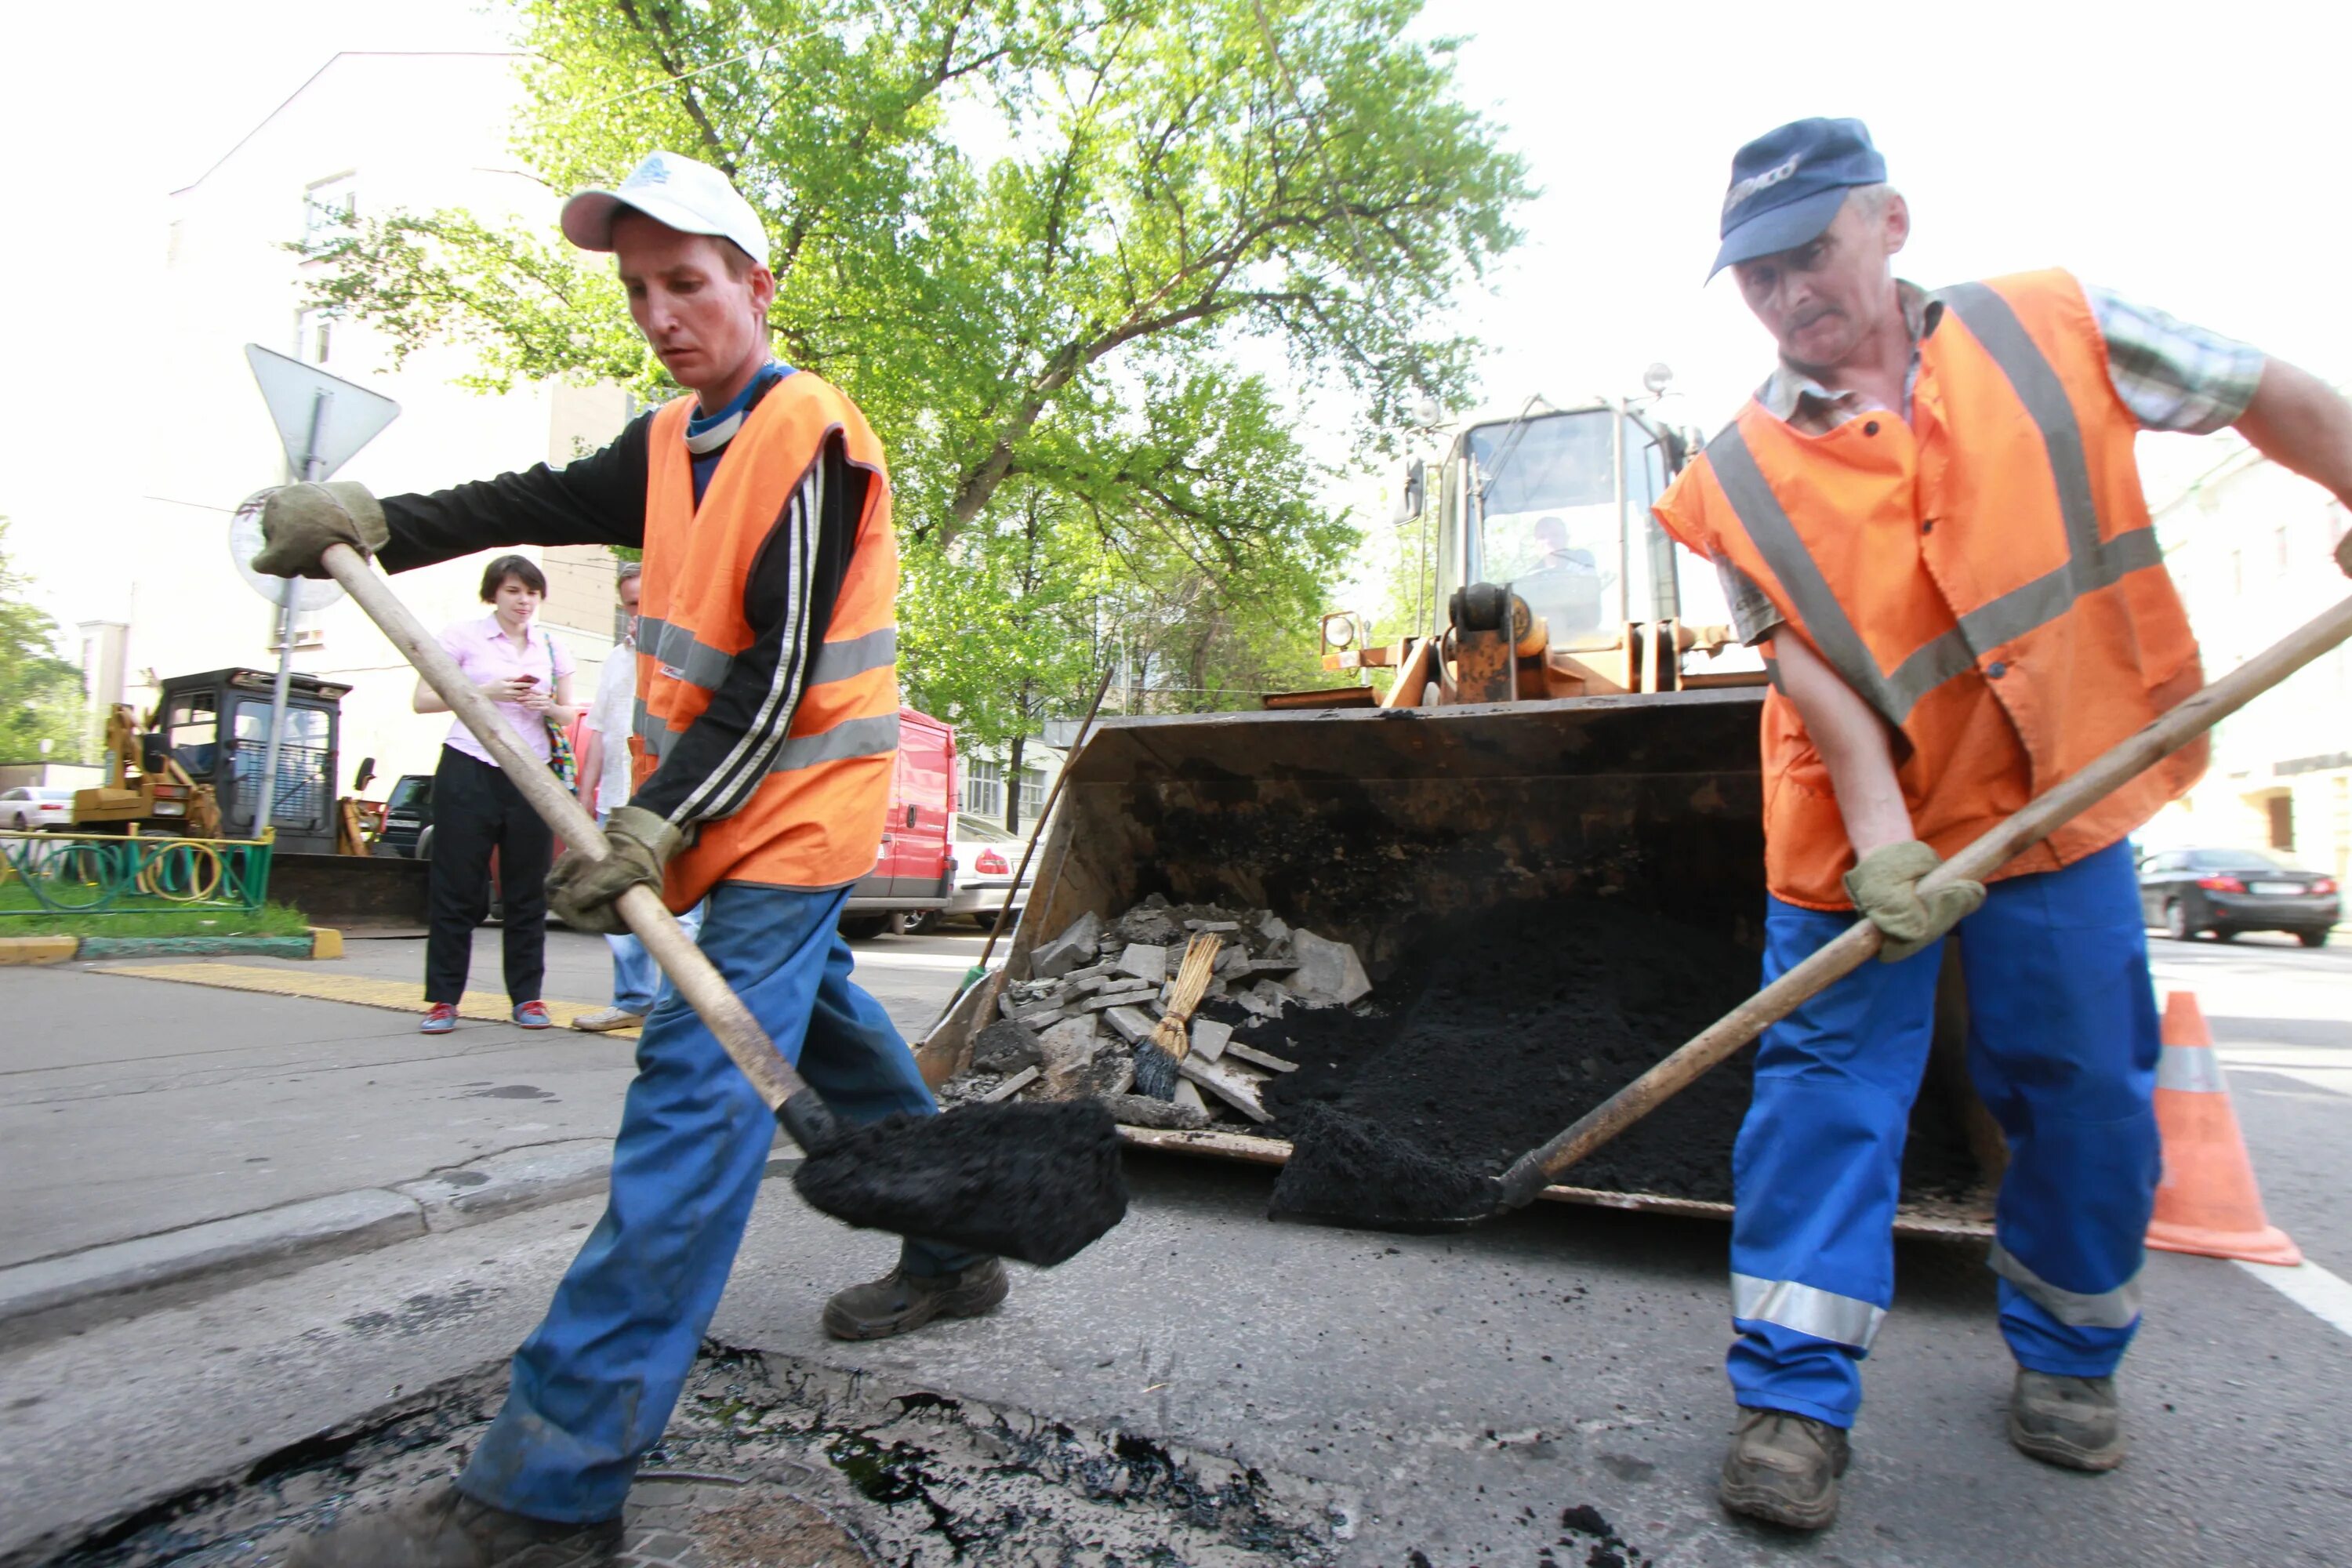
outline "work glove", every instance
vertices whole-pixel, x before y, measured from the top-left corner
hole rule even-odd
[[[1982,905],[1987,892],[1982,883],[1956,879],[1922,898],[1917,883],[1943,862],[1926,843],[1910,840],[1884,846],[1863,858],[1843,881],[1858,910],[1878,927],[1885,939],[1878,955],[1881,962],[1897,963],[1937,944],[1961,920]]]
[[[257,571],[283,577],[326,578],[321,561],[327,547],[337,542],[350,545],[364,555],[372,555],[388,541],[389,532],[380,503],[364,486],[348,481],[288,484],[270,492],[261,507],[260,522],[266,544],[250,563]]]
[[[684,836],[659,816],[642,808],[624,805],[612,812],[603,829],[612,853],[605,858],[593,859],[578,848],[568,848],[551,869],[545,883],[550,911],[574,930],[624,935],[628,930],[614,903],[628,888],[642,883],[660,890],[667,863],[684,847]]]

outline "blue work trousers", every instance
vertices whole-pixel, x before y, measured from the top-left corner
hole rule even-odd
[[[772,1114],[698,1017],[670,988],[646,1019],[614,1149],[607,1207],[557,1289],[546,1316],[515,1354],[508,1400],[459,1479],[462,1491],[485,1503],[546,1521],[593,1521],[618,1515],[640,1459],[659,1440],[725,1285],[778,1132]],[[852,953],[836,927],[845,891],[814,893],[723,882],[709,896],[699,945],[784,1055],[843,1120],[863,1124],[896,1112],[931,1115],[938,1110],[909,1049],[877,1002],[851,981]],[[910,1240],[902,1248],[901,1266],[920,1275],[955,1272],[975,1258]]]
[[[2160,1044],[2136,870],[2127,845],[2118,844],[2069,868],[1991,883],[1985,905],[1955,929],[1969,1001],[1968,1067],[1978,1091],[2006,1135],[2011,1162],[1998,1198],[1994,1249],[2000,1328],[2019,1365],[2060,1375],[2105,1376],[2118,1364],[2138,1323],[2137,1279],[2161,1157],[2151,1102]],[[1941,952],[1933,949],[1895,963],[1869,963],[1766,1031],[1759,1049],[1753,1100],[1737,1142],[1732,1257],[1735,1339],[1727,1364],[1738,1402],[1850,1426],[1861,1402],[1860,1363],[1892,1300],[1894,1220],[1908,1117],[1927,1062]],[[1849,927],[1853,914],[1811,911],[1773,899],[1767,914],[1766,981],[1778,977]]]

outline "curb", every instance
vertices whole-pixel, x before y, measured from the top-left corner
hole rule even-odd
[[[300,937],[225,936],[221,937],[78,937],[67,936],[0,937],[0,966],[48,964],[68,962],[181,956],[257,955],[307,959],[334,959],[343,957],[342,932],[333,928],[311,927]]]
[[[362,1188],[0,1268],[0,1349],[186,1300],[350,1253],[364,1251],[601,1192],[606,1186],[612,1146],[608,1139],[578,1139],[506,1151],[387,1187]]]

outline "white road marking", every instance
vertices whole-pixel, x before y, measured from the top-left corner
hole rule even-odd
[[[2310,1260],[2291,1268],[2234,1260],[2237,1267],[2275,1289],[2347,1336],[2352,1336],[2352,1283]]]

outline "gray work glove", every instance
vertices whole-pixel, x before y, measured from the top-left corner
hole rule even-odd
[[[1981,882],[1953,880],[1923,898],[1916,884],[1943,862],[1927,844],[1913,839],[1885,846],[1864,857],[1843,882],[1859,912],[1877,925],[1885,940],[1878,955],[1882,963],[1900,962],[1939,942],[1951,928],[1983,903],[1987,891]]]
[[[389,532],[381,506],[366,488],[352,481],[289,484],[269,492],[259,516],[266,544],[251,562],[257,571],[283,577],[327,578],[321,563],[326,548],[334,543],[349,544],[364,555],[372,555],[388,541]]]
[[[577,848],[568,848],[551,869],[545,883],[550,911],[574,930],[625,935],[628,929],[614,904],[628,888],[642,883],[660,891],[667,864],[684,846],[684,836],[653,811],[624,805],[612,812],[603,828],[612,852],[607,858],[592,859]]]

